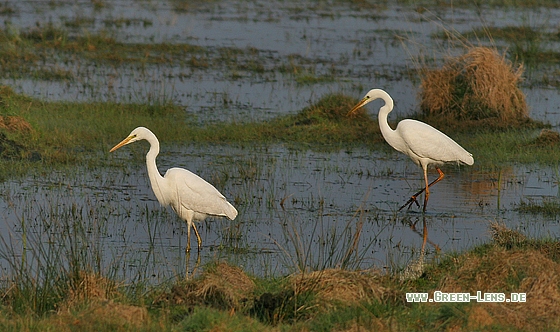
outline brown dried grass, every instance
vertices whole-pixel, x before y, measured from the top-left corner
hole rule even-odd
[[[176,285],[172,288],[170,293],[164,294],[154,302],[166,302],[174,304],[183,304],[188,306],[205,305],[220,309],[240,309],[252,298],[255,285],[252,279],[247,276],[240,268],[222,262],[204,271],[199,279],[188,281],[182,285]]]
[[[229,308],[239,308],[241,303],[246,301],[251,295],[255,287],[254,282],[245,274],[241,268],[224,263],[219,263],[212,269],[206,271],[201,281],[197,283],[198,287],[194,291],[194,295],[207,301]]]
[[[51,319],[58,322],[58,327],[63,331],[67,330],[72,331],[82,330],[91,331],[96,330],[96,327],[102,327],[106,330],[110,327],[115,330],[127,331],[131,329],[135,330],[140,329],[149,321],[148,309],[141,307],[111,302],[112,301],[97,301],[89,304],[87,308],[83,309],[76,313],[72,313],[68,311],[59,314]]]
[[[309,292],[315,293],[316,305],[325,308],[330,308],[340,304],[349,305],[356,304],[363,300],[372,299],[380,301],[393,292],[382,285],[379,273],[352,271],[337,269],[329,269],[325,270],[293,275],[290,280],[295,291],[300,293]]]
[[[117,289],[117,283],[111,280],[97,274],[84,271],[80,271],[76,277],[69,280],[66,298],[58,307],[57,314],[53,319],[58,321],[61,327],[72,326],[79,329],[91,329],[92,326],[112,326],[120,328],[125,328],[132,327],[139,328],[147,322],[148,318],[148,313],[147,308],[113,302],[114,299],[122,296]]]
[[[113,281],[97,274],[84,271],[80,271],[75,278],[71,278],[68,284],[68,289],[65,300],[59,307],[59,312],[66,311],[70,308],[86,301],[107,301],[119,296],[119,292],[117,290],[117,284]]]
[[[0,128],[12,132],[19,132],[26,133],[32,131],[32,127],[26,120],[21,117],[17,116],[0,116]]]
[[[478,290],[484,293],[505,293],[507,299],[511,292],[520,293],[526,293],[527,303],[476,303],[469,311],[468,325],[474,328],[494,324],[502,326],[513,326],[519,329],[528,329],[533,330],[551,326],[560,327],[560,281],[558,277],[560,273],[560,264],[550,259],[547,253],[537,249],[531,248],[509,250],[496,244],[489,252],[482,256],[472,253],[461,256],[458,260],[456,265],[457,269],[444,277],[438,289],[444,292],[468,292],[475,295]],[[500,238],[511,238],[512,234],[507,235],[499,235]],[[485,319],[479,319],[483,311]],[[515,241],[524,241],[514,236]]]
[[[471,47],[467,54],[457,57],[449,57],[441,69],[427,69],[422,72],[421,95],[421,111],[426,115],[458,120],[474,120],[495,119],[510,125],[514,125],[527,122],[528,116],[528,109],[524,95],[518,86],[522,79],[523,65],[516,68],[495,50],[487,47]]]

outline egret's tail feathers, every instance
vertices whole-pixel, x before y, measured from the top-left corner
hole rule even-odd
[[[474,159],[472,155],[470,153],[469,155],[465,157],[462,161],[463,162],[468,165],[473,165],[474,163]]]
[[[233,220],[237,217],[238,213],[238,212],[234,206],[228,202],[225,203],[227,203],[224,210],[225,215],[231,220]]]

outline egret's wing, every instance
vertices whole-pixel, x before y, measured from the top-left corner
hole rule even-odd
[[[446,162],[462,162],[471,165],[474,161],[471,154],[453,140],[443,133],[435,128],[429,125],[419,121],[406,119],[402,121],[398,124],[397,130],[411,151],[418,156],[422,158],[428,158],[435,161]]]
[[[233,220],[237,215],[237,211],[215,187],[197,175],[185,169],[179,168],[171,168],[166,173],[164,177],[169,181],[169,185],[171,192],[170,201],[185,208],[195,212],[209,215],[224,216]]]

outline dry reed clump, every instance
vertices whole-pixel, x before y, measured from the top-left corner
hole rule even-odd
[[[520,293],[526,293],[527,302],[511,303],[476,303],[469,311],[468,323],[474,328],[491,324],[497,324],[503,326],[513,326],[519,329],[538,329],[551,325],[560,327],[560,290],[559,285],[560,265],[539,250],[533,249],[522,249],[508,250],[499,246],[494,246],[483,257],[470,253],[458,258],[457,269],[445,277],[438,288],[443,292],[468,292],[475,295],[478,290],[484,293],[505,293],[507,299],[511,292]],[[482,311],[485,318],[481,320]]]
[[[387,288],[382,286],[377,274],[337,269],[327,269],[325,270],[293,275],[290,280],[295,291],[299,293],[312,292],[315,296],[316,301],[315,305],[319,306],[325,309],[332,307],[338,304],[351,305],[367,299],[383,300],[386,296],[391,295],[392,291]]]
[[[448,59],[441,69],[427,70],[423,73],[421,88],[421,110],[426,115],[458,120],[485,120],[490,119],[500,121],[499,125],[507,127],[528,121],[528,109],[524,95],[518,86],[523,72],[523,66],[514,69],[512,64],[494,50],[486,47],[472,47],[466,55]]]
[[[189,281],[183,285],[175,285],[169,294],[165,294],[155,302],[169,302],[175,304],[183,304],[189,306],[202,305],[206,305],[221,309],[240,309],[252,296],[255,286],[254,282],[239,268],[222,262],[213,267],[204,271],[201,277],[195,280]]]

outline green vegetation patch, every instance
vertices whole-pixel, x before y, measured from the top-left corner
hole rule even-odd
[[[515,206],[515,210],[521,213],[532,214],[540,214],[549,217],[555,217],[560,215],[560,202],[552,199],[545,199],[540,202],[538,202],[531,200],[522,200],[519,204]]]
[[[310,59],[295,55],[281,57],[272,52],[259,50],[252,47],[243,48],[227,47],[207,47],[197,46],[186,43],[130,43],[118,41],[114,33],[106,30],[94,34],[87,31],[72,35],[66,28],[50,23],[22,30],[10,24],[0,31],[0,76],[15,78],[28,78],[46,80],[72,80],[79,76],[78,68],[84,63],[95,63],[100,65],[123,66],[136,66],[139,71],[150,65],[172,65],[181,68],[190,68],[194,70],[221,69],[233,79],[251,75],[270,75],[272,80],[277,72],[296,76],[297,83],[306,84],[336,80],[337,72],[334,68],[328,73],[316,73],[316,67],[333,63],[320,59]]]
[[[254,142],[267,143],[274,143],[281,142],[308,147],[312,146],[318,149],[338,149],[349,144],[354,144],[368,140],[378,141],[383,139],[374,133],[379,133],[378,123],[362,111],[354,117],[348,117],[347,114],[356,100],[350,97],[338,94],[334,94],[325,96],[312,105],[307,107],[292,115],[282,116],[268,121],[248,123],[222,123],[214,124],[203,127],[192,127],[183,137],[192,142],[206,142],[217,143],[221,142],[244,143]]]

